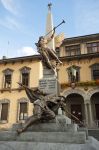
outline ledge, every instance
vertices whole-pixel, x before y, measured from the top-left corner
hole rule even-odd
[[[78,87],[85,87],[83,88],[87,90],[87,87],[92,86],[99,86],[99,80],[94,80],[92,81],[83,81],[79,82],[71,83],[69,82],[65,83],[61,83],[61,88],[63,89],[68,87],[72,87],[72,85],[72,84],[76,84],[74,85],[73,86],[75,87],[73,88]]]
[[[1,93],[6,92],[10,92],[11,93],[13,91],[19,91],[19,92],[24,90],[24,88],[20,87],[16,88],[4,88],[0,89],[0,91]],[[28,87],[32,89],[38,88],[36,87]]]
[[[64,56],[59,58],[64,61],[78,60],[81,61],[79,60],[88,58],[89,60],[93,58],[99,58],[99,52],[95,53],[90,53],[77,55],[69,56]]]

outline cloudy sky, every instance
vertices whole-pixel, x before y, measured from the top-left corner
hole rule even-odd
[[[1,53],[0,58],[5,55],[6,56],[10,58],[13,57],[32,55],[36,53],[36,49],[35,44],[38,40],[39,36],[43,35],[45,34],[46,22],[46,18],[48,10],[47,5],[51,1],[53,5],[52,7],[52,11],[54,24],[55,26],[60,23],[63,18],[66,22],[66,23],[57,29],[56,32],[58,34],[64,31],[65,37],[71,37],[85,35],[90,34],[99,33],[99,0],[50,0],[52,1],[46,0],[0,0],[0,55]]]

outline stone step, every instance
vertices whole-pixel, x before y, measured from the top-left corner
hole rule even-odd
[[[93,136],[95,138],[99,141],[99,129],[88,129],[88,134],[89,136]]]
[[[85,143],[86,139],[86,137],[85,132],[68,132],[70,133],[66,132],[25,132],[19,135],[17,135],[17,134],[14,130],[13,132],[9,131],[1,131],[0,134],[0,141],[22,141],[27,142],[25,141],[32,142],[30,141],[34,142],[38,142],[53,143],[72,143],[81,144]]]
[[[73,132],[77,131],[77,124],[71,124],[57,123],[38,123],[40,124],[35,124],[28,128],[27,131],[43,132],[72,132],[75,131]],[[15,131],[19,128],[23,128],[21,127],[25,125],[23,124],[14,124],[11,130],[14,131]]]
[[[78,131],[82,132],[86,132],[86,136],[91,136],[98,140],[99,142],[99,127],[98,129],[96,128],[97,129],[92,128],[88,129],[89,128],[78,128]]]
[[[44,143],[40,142],[29,142],[13,141],[8,142],[6,141],[0,141],[0,150],[99,150],[99,142],[93,139],[91,141],[90,139],[84,144],[75,144],[77,143],[73,144],[59,143],[46,143],[42,142]]]

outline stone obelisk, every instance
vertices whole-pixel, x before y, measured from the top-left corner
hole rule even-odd
[[[44,91],[44,92],[57,94],[57,79],[56,75],[57,76],[53,71],[52,69],[48,69],[43,63],[43,78],[39,80],[39,88]],[[48,11],[46,25],[46,34],[50,32],[53,28],[53,19],[51,11],[51,7],[52,5],[50,2],[48,5]],[[50,43],[49,42],[47,46],[51,49],[55,50],[54,38],[53,38]],[[46,37],[50,37],[52,35],[53,31],[52,32]]]
[[[52,4],[50,2],[48,5],[48,11],[46,23],[46,34],[50,32],[51,33],[46,36],[49,37],[52,35],[53,31],[51,32],[49,31],[53,30],[53,18],[52,14],[51,9]],[[55,45],[54,38],[53,38],[50,43],[49,42],[47,46],[52,49],[55,50]]]

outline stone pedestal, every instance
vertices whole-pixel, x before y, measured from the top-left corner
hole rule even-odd
[[[86,140],[86,136],[85,132],[78,132],[77,130],[77,126],[74,125],[76,124],[67,124],[66,122],[67,118],[64,116],[57,116],[56,120],[53,120],[48,123],[42,123],[33,125],[29,130],[19,135],[18,136],[16,130],[19,126],[19,124],[13,126],[15,127],[9,131],[1,131],[0,134],[0,150],[40,150],[94,150],[98,150],[99,146],[99,142],[97,141],[93,138],[88,138],[88,140]],[[20,124],[20,127],[22,127],[22,124]]]
[[[23,128],[21,127],[25,125],[23,124],[17,124],[13,125],[13,128],[9,131],[1,131],[0,134],[0,141],[15,141],[19,142],[20,140],[21,144],[23,142],[37,142],[39,144],[40,142],[47,143],[69,143],[84,144],[86,141],[86,136],[85,132],[77,132],[77,125],[75,124],[68,124],[67,119],[67,117],[63,115],[60,115],[56,117],[57,118],[48,122],[35,124],[30,127],[29,127],[27,131],[19,135],[18,136],[16,130],[19,128]]]
[[[77,130],[77,125],[75,124],[71,124],[71,119],[70,119],[64,115],[57,115],[55,119],[45,122],[39,123],[35,125],[35,124],[28,128],[27,131],[31,132],[29,131],[35,132],[33,131],[38,132],[64,132],[62,131],[71,132],[76,132]],[[11,127],[11,131],[15,131],[19,128],[23,128],[21,127],[25,125],[21,123],[22,124],[14,124],[12,128]]]
[[[49,143],[41,142],[25,141],[0,141],[0,150],[99,150],[99,142],[97,141],[93,138],[89,138],[89,141],[84,144],[77,144],[75,143],[71,144],[67,143],[53,143],[55,142]],[[26,136],[25,134],[24,136]]]
[[[39,88],[43,91],[50,94],[57,94],[58,89],[56,88],[58,88],[57,84],[58,84],[57,76],[57,72],[56,75],[53,70],[46,68],[46,66],[43,66],[43,78],[39,80]]]

